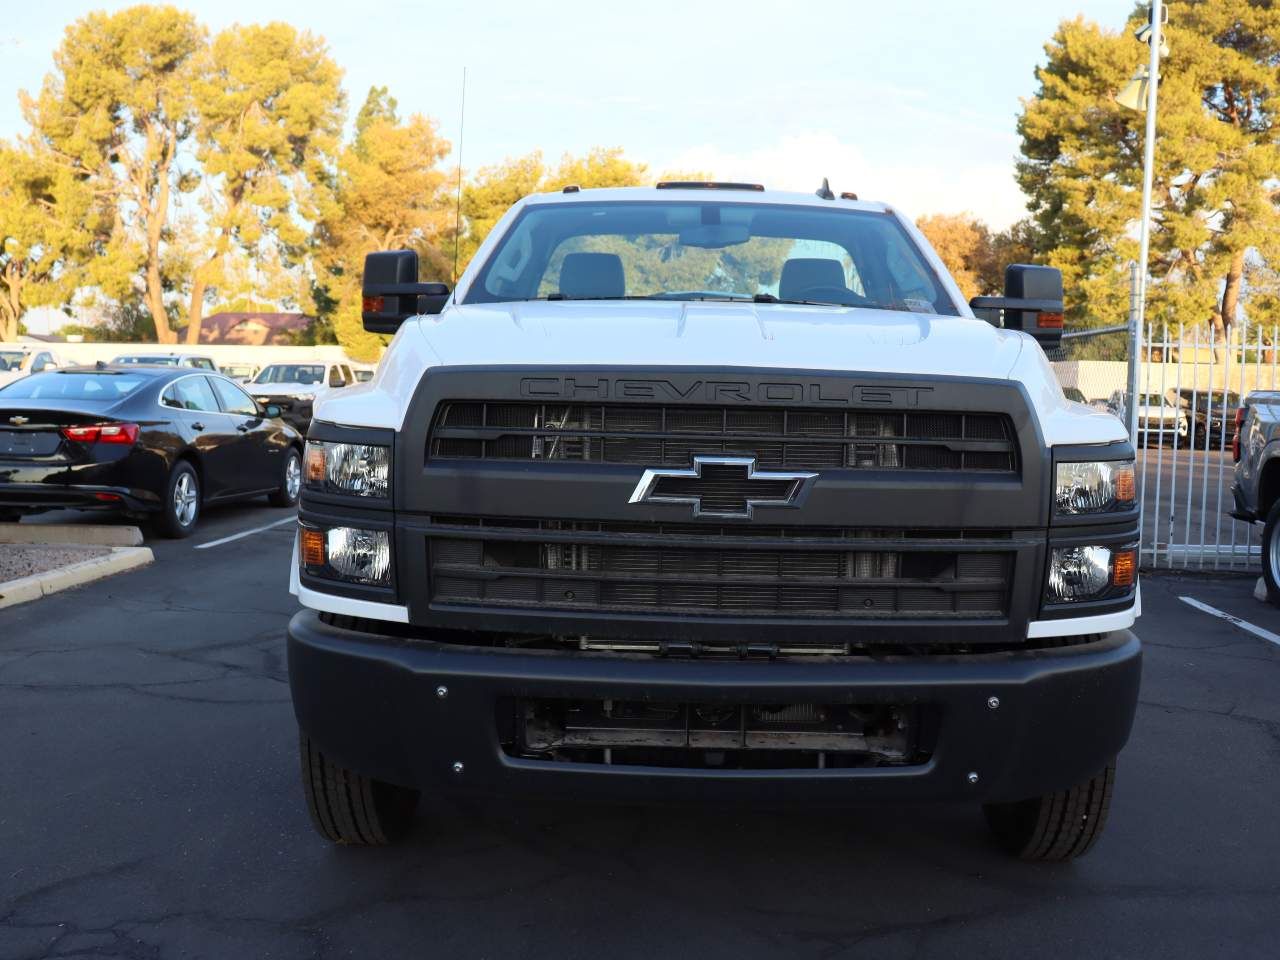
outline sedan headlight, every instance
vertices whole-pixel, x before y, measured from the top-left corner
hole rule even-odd
[[[1132,545],[1119,548],[1103,546],[1085,545],[1081,546],[1057,547],[1052,549],[1045,598],[1047,603],[1063,603],[1120,598],[1132,591],[1136,577],[1136,548]]]
[[[1055,509],[1058,516],[1075,516],[1121,512],[1133,509],[1135,502],[1134,460],[1120,461],[1094,461],[1058,463],[1056,467]]]
[[[308,487],[318,491],[363,497],[386,498],[389,492],[391,467],[390,447],[380,445],[339,443],[308,440],[306,446],[306,482]]]
[[[310,575],[322,578],[378,586],[391,586],[391,553],[390,534],[386,531],[341,526],[324,529],[305,526],[300,529],[299,544],[299,559],[304,570]]]

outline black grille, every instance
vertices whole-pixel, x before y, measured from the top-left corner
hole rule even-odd
[[[759,465],[770,467],[1013,472],[1017,468],[1012,423],[1001,413],[845,411],[798,409],[464,401],[442,403],[432,431],[429,456],[442,459],[549,460],[687,467],[697,455],[753,456]]]
[[[509,539],[490,526],[484,536],[468,537],[462,524],[453,536],[438,522],[430,542],[430,591],[433,602],[553,609],[656,612],[673,609],[691,613],[854,619],[897,617],[987,618],[1006,614],[1012,554],[996,535],[984,543],[969,536],[943,540],[937,532],[846,530],[837,538],[806,530],[801,541],[761,545],[760,540],[773,535],[753,529],[750,536],[709,543],[707,527],[697,527],[700,537],[683,536],[671,527],[649,527],[646,537],[612,533],[603,524],[533,524],[545,537],[525,532],[512,520]]]

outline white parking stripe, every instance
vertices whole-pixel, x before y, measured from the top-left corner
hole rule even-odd
[[[1244,630],[1280,647],[1280,636],[1206,604],[1191,597],[1181,595],[1180,600],[1195,608],[1233,624]]]
[[[218,546],[278,527],[287,524],[296,522],[296,517],[292,516],[267,525],[251,529],[216,540],[196,545],[194,549],[205,549]]]

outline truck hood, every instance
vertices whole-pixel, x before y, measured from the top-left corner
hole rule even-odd
[[[314,384],[291,383],[282,383],[262,384],[248,383],[244,384],[246,390],[255,396],[316,396],[322,389],[320,385]]]
[[[840,369],[901,374],[960,374],[988,378],[1006,378],[1022,347],[1021,338],[973,319],[854,308],[706,302],[538,302],[458,306],[438,316],[418,320],[418,328],[443,365],[500,364],[777,367],[783,369]]]
[[[432,366],[548,366],[590,365],[647,368],[686,366],[709,370],[735,367],[863,372],[903,376],[947,376],[983,379],[1014,379],[1024,384],[1048,445],[1109,443],[1126,439],[1123,424],[1115,417],[1066,400],[1044,353],[1027,334],[995,328],[977,319],[858,308],[710,302],[537,302],[451,306],[438,316],[421,316],[402,325],[371,382],[332,392],[317,400],[316,418],[335,423],[398,429],[422,377]]]

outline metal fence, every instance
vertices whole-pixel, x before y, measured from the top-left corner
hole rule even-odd
[[[1209,325],[1184,329],[1150,326],[1144,331],[1134,385],[1130,386],[1126,360],[1075,359],[1071,354],[1127,356],[1126,337],[1113,329],[1106,334],[1117,349],[1072,350],[1070,344],[1053,361],[1062,386],[1076,397],[1125,419],[1131,404],[1137,402],[1137,457],[1139,494],[1142,504],[1142,567],[1205,570],[1242,570],[1258,568],[1260,526],[1234,520],[1228,513],[1233,505],[1230,489],[1235,465],[1232,450],[1236,411],[1250,391],[1276,389],[1280,379],[1277,351],[1280,328],[1238,324],[1223,334]]]

